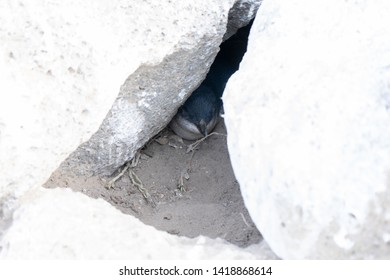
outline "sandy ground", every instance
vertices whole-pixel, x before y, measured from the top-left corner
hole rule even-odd
[[[202,235],[214,238],[219,237],[239,246],[244,247],[260,242],[262,238],[252,221],[246,209],[239,189],[239,185],[234,176],[230,162],[226,142],[226,130],[222,119],[214,130],[222,135],[212,135],[202,142],[194,152],[188,152],[188,147],[192,142],[183,141],[168,129],[163,131],[142,150],[137,166],[129,169],[119,178],[111,188],[107,187],[110,180],[121,172],[121,168],[112,178],[102,177],[78,177],[73,174],[66,174],[64,170],[57,169],[45,185],[46,188],[63,187],[70,188],[94,198],[103,198],[124,213],[135,216],[143,222],[156,228],[180,236],[195,237]],[[142,184],[141,191],[132,182],[129,173],[136,182],[138,177]],[[146,198],[141,192],[145,191]]]

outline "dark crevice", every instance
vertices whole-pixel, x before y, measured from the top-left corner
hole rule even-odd
[[[181,108],[179,108],[178,112],[171,122],[170,126],[174,132],[183,138],[189,140],[195,140],[208,135],[214,128],[219,117],[222,105],[221,99],[227,82],[233,73],[235,73],[239,68],[240,63],[247,49],[248,36],[253,22],[253,19],[249,24],[241,28],[232,36],[220,45],[220,50],[215,59],[206,77],[199,87],[195,90]]]

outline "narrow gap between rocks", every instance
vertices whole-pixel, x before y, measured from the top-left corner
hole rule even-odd
[[[73,174],[61,168],[57,169],[44,186],[48,188],[62,187],[81,192],[93,198],[103,198],[124,213],[135,216],[144,223],[176,235],[190,237],[195,237],[202,235],[212,238],[221,238],[239,246],[244,247],[260,242],[262,238],[252,221],[246,209],[240,192],[239,185],[234,176],[230,161],[226,140],[226,129],[222,118],[220,118],[214,129],[215,134],[210,135],[195,148],[190,145],[195,142],[184,140],[173,133],[170,128],[166,128],[148,143],[133,160],[133,166],[128,165],[122,175],[108,188],[109,182],[122,171],[124,167],[110,178],[99,176],[85,177]],[[221,44],[221,48],[216,60],[222,59],[227,61],[232,69],[218,69],[230,72],[229,76],[238,69],[239,64],[246,49],[246,44],[250,28],[250,24],[240,30],[233,36]]]

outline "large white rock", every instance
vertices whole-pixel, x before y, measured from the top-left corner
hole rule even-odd
[[[214,240],[204,237],[200,237],[193,239],[171,235],[144,224],[135,218],[122,213],[101,199],[94,200],[80,193],[74,193],[68,189],[57,189],[51,190],[41,189],[25,196],[23,204],[15,213],[12,227],[6,232],[1,243],[0,258],[15,259],[168,259],[272,259],[276,257],[264,242],[244,249],[234,246],[221,239]]]
[[[4,219],[9,218],[18,198],[28,189],[40,186],[67,155],[81,143],[89,138],[98,127],[118,93],[118,87],[140,63],[142,54],[128,52],[133,40],[140,44],[143,40],[135,38],[131,39],[132,31],[129,27],[129,20],[125,13],[129,8],[120,7],[126,1],[98,2],[89,0],[81,2],[77,1],[0,1],[0,69],[1,83],[0,106],[0,234]],[[115,24],[116,29],[108,28],[107,23]],[[113,9],[112,13],[105,12],[109,8]],[[96,29],[100,32],[90,32]]]
[[[249,48],[238,73],[229,81],[224,97],[225,117],[228,133],[228,145],[235,173],[240,183],[245,202],[255,223],[275,253],[285,259],[317,258],[370,259],[390,259],[390,16],[390,2],[385,0],[379,1],[361,1],[265,0],[259,10],[249,38]]]

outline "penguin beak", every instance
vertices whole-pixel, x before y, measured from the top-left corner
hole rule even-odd
[[[202,135],[206,137],[208,134],[207,130],[207,126],[206,122],[202,119],[199,123],[198,128],[200,131]]]

